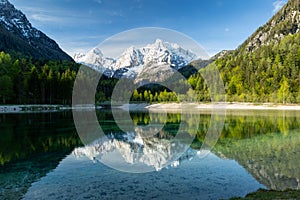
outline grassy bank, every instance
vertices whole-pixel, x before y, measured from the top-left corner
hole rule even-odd
[[[257,191],[256,192],[248,194],[245,198],[231,198],[231,200],[245,199],[246,200],[258,200],[256,199],[270,200],[289,199],[300,199],[300,191],[298,190],[291,190],[281,191],[267,190],[261,189]]]

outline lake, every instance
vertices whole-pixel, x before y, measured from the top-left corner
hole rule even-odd
[[[104,135],[92,133],[87,127],[86,133],[77,133],[71,111],[35,113],[0,114],[0,199],[151,199],[226,199],[238,196],[242,197],[261,188],[277,190],[294,189],[300,189],[300,111],[228,111],[217,142],[213,147],[212,151],[203,151],[202,146],[206,140],[206,136],[212,121],[219,118],[212,118],[212,114],[208,112],[172,113],[149,113],[145,111],[139,111],[131,112],[132,123],[127,121],[119,121],[123,127],[118,126],[110,110],[100,109],[97,112],[97,120],[103,131]],[[185,137],[176,137],[183,126]],[[119,113],[122,117],[124,111],[120,110]]]

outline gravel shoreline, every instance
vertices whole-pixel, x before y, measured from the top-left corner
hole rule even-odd
[[[291,104],[287,105],[270,103],[259,104],[249,103],[221,103],[215,104],[209,103],[205,104],[191,103],[168,103],[164,104],[162,103],[158,103],[160,104],[155,104],[147,106],[146,108],[150,110],[182,110],[186,109],[207,110],[220,109],[233,110],[285,110],[300,111],[300,104]]]

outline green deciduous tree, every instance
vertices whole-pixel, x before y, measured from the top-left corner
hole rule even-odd
[[[280,87],[278,91],[278,97],[279,101],[283,103],[284,104],[288,102],[289,102],[290,98],[290,94],[288,81],[286,77],[284,75],[280,84]]]

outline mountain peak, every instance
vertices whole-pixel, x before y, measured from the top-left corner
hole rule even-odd
[[[113,75],[116,77],[126,76],[126,77],[134,79],[143,73],[143,70],[151,72],[151,73],[164,67],[166,72],[169,67],[177,70],[185,66],[196,58],[197,56],[188,50],[184,49],[177,44],[169,43],[164,41],[160,39],[156,39],[154,43],[146,45],[145,47],[137,48],[133,46],[126,49],[119,57],[115,58],[105,58],[102,53],[97,55],[97,53],[89,54],[90,53],[84,54],[80,53],[74,55],[75,61],[84,64],[102,72],[108,74],[107,72],[110,71],[109,75]],[[98,48],[94,48],[93,52]],[[100,52],[102,51],[96,50]]]
[[[147,45],[147,47],[151,48],[162,49],[169,48],[169,46],[170,46],[168,42],[166,42],[161,39],[157,38],[154,43],[150,44]]]
[[[132,54],[137,51],[136,47],[135,46],[131,46],[125,50],[122,55],[125,54]]]
[[[155,41],[155,43],[163,43],[163,40],[159,38],[158,37]]]
[[[99,48],[95,47],[97,48],[93,48],[90,52],[99,56],[103,57],[103,53],[102,52]]]
[[[19,10],[14,7],[9,1],[5,0],[0,0],[0,39],[1,37],[0,46],[0,51],[4,51],[8,53],[20,53],[26,56],[31,57],[35,59],[44,59],[63,60],[74,61],[71,57],[61,50],[55,41],[51,39],[43,33],[32,26],[24,14]],[[12,41],[10,42],[4,42],[6,41]]]
[[[34,37],[38,35],[36,29],[34,29],[23,13],[15,8],[12,4],[5,0],[1,0],[1,4],[5,6],[0,6],[0,16],[1,16],[0,20],[2,23],[6,28],[8,30],[12,32],[19,32],[24,38],[29,39],[29,37]]]
[[[161,45],[165,44],[164,43],[163,40],[162,40],[158,38],[156,39],[154,44],[158,46]]]
[[[6,0],[0,0],[0,4],[5,4],[10,3]]]

